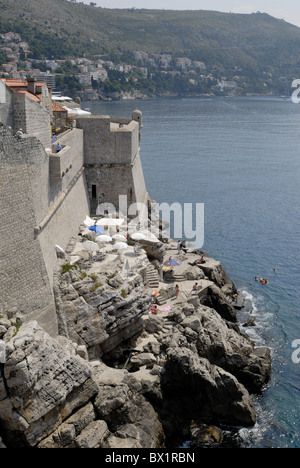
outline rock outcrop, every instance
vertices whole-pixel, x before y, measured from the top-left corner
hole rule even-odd
[[[187,421],[193,419],[202,420],[207,422],[216,421],[232,425],[237,425],[250,426],[255,424],[256,420],[254,407],[249,394],[246,389],[242,386],[234,376],[220,367],[211,364],[208,359],[200,357],[189,349],[181,347],[169,348],[165,367],[165,371],[162,382],[164,395],[170,409],[175,406],[182,411],[184,408],[184,417]],[[182,414],[180,419],[184,419]]]
[[[95,448],[112,446],[119,441],[125,446],[140,448],[149,448],[163,445],[164,435],[161,424],[154,410],[141,394],[135,391],[135,386],[129,378],[126,383],[127,370],[120,376],[117,371],[107,373],[105,364],[95,367],[76,355],[74,347],[72,352],[44,332],[35,321],[22,326],[16,337],[12,338],[6,345],[6,362],[1,373],[0,388],[0,419],[4,443],[9,447],[68,448]]]
[[[79,345],[86,346],[90,358],[100,358],[114,349],[123,342],[143,331],[143,324],[141,317],[148,312],[152,300],[151,291],[145,289],[141,275],[137,274],[128,281],[115,272],[108,271],[101,275],[83,275],[79,270],[74,270],[61,276],[56,289],[56,300],[59,311],[59,327],[60,333]]]
[[[36,446],[49,434],[53,432],[72,414],[74,410],[88,403],[97,394],[97,387],[91,376],[90,366],[83,360],[60,345],[57,340],[51,338],[38,326],[37,322],[31,322],[20,327],[19,333],[6,344],[6,360],[1,377],[1,391],[0,418],[5,431],[6,442],[16,444],[16,440],[23,446]]]
[[[14,447],[62,448],[159,448],[199,433],[192,424],[195,419],[199,425],[216,425],[251,426],[255,424],[256,416],[251,394],[260,392],[269,382],[271,370],[270,351],[266,348],[257,348],[241,330],[231,296],[237,291],[220,263],[208,259],[205,264],[199,263],[199,255],[195,252],[188,255],[182,265],[181,276],[185,281],[182,295],[176,298],[172,281],[163,289],[167,305],[154,314],[148,312],[155,297],[147,284],[146,271],[149,264],[155,257],[154,248],[135,263],[130,274],[124,274],[123,262],[114,260],[98,270],[93,269],[94,263],[84,270],[68,264],[67,272],[59,270],[55,283],[55,296],[60,335],[56,338],[50,337],[35,321],[24,324],[13,323],[7,318],[0,318],[0,337],[5,341],[5,362],[1,365],[0,384],[0,446]],[[201,279],[200,290],[188,292],[189,280]],[[209,439],[222,438],[220,430],[214,428]],[[61,267],[67,259],[59,260]]]

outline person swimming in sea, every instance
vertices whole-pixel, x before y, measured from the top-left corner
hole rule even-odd
[[[260,282],[263,284],[268,284],[268,281],[266,279],[262,278],[260,278]]]

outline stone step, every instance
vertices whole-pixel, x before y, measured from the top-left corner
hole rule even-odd
[[[158,289],[159,287],[159,279],[157,270],[151,264],[147,266],[147,281],[149,286],[153,289]]]
[[[162,299],[158,297],[157,298],[157,302],[159,306],[165,305],[167,302],[168,301],[164,298]]]
[[[167,303],[167,297],[163,290],[159,292],[157,296],[157,301],[159,305],[163,305]]]
[[[186,275],[174,272],[172,276],[173,277],[165,277],[165,282],[170,283],[186,281],[187,279]]]
[[[186,281],[187,277],[186,279],[186,275],[176,274],[174,274],[173,277],[175,281]]]

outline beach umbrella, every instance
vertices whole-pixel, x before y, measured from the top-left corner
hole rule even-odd
[[[122,241],[126,242],[127,241],[126,237],[120,234],[114,234],[112,237],[112,239],[118,241]]]
[[[97,234],[100,235],[104,233],[104,228],[102,226],[92,225],[94,226],[90,226],[89,229],[89,230],[93,231]]]
[[[171,259],[166,261],[163,264],[163,271],[174,270],[175,265],[176,266],[178,266],[182,263],[175,260]]]
[[[92,219],[88,216],[86,216],[85,220],[83,222],[86,227],[89,227],[94,224],[94,220]]]
[[[124,250],[128,248],[128,244],[124,242],[118,242],[114,245],[114,249],[115,248],[118,250]]]
[[[98,244],[92,241],[86,241],[82,244],[84,248],[84,249],[88,251],[90,256],[93,252],[97,251],[95,252],[99,251],[99,247]]]
[[[104,235],[100,235],[96,237],[96,241],[100,243],[107,243],[112,242],[112,237],[108,235],[102,234]]]
[[[180,262],[175,261],[177,260],[171,259],[169,260],[168,260],[164,262],[164,266],[171,267],[178,266],[182,263]]]
[[[98,251],[99,249],[99,248],[98,244],[92,241],[86,241],[84,242],[83,243],[83,247],[87,250],[92,252],[94,251]]]
[[[64,249],[57,245],[55,245],[55,247],[56,253],[61,254],[65,254],[65,253]]]
[[[116,218],[102,218],[98,220],[97,221],[97,225],[100,226],[105,226],[116,227],[121,226],[124,222],[125,221],[124,219]]]
[[[136,232],[131,235],[129,236],[134,240],[142,240],[146,238],[147,237],[143,234],[139,232]]]

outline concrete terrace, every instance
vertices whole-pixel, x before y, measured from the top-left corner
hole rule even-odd
[[[159,313],[160,316],[167,316],[170,310],[180,303],[185,302],[193,296],[200,296],[204,294],[208,287],[214,283],[207,278],[201,279],[188,279],[190,270],[193,266],[194,262],[199,261],[199,254],[188,252],[185,253],[181,252],[178,254],[176,243],[171,243],[167,249],[165,254],[164,261],[168,260],[170,257],[180,263],[180,265],[174,267],[173,280],[163,280],[159,281],[159,295],[162,295],[163,292],[173,286],[175,291],[175,285],[178,284],[180,291],[177,299],[176,296],[169,298],[158,305]],[[205,266],[210,269],[212,269],[216,266],[220,265],[220,262],[206,256],[205,258]],[[195,283],[198,283],[198,291],[192,291],[193,287]]]
[[[166,275],[162,278],[151,264],[144,249],[137,249],[138,243],[134,246],[128,245],[127,249],[118,251],[114,246],[114,243],[101,244],[100,250],[96,253],[90,254],[84,249],[80,237],[73,244],[70,259],[71,264],[80,264],[81,268],[89,275],[94,274],[101,276],[118,273],[124,282],[133,280],[135,276],[152,268],[151,272],[154,276],[155,285],[148,282],[148,288],[152,290],[153,295],[157,292],[158,311],[159,316],[166,317],[173,308],[194,296],[205,296],[207,288],[214,283],[205,276],[201,279],[189,279],[192,267],[199,269],[194,263],[200,260],[199,254],[191,252],[181,253],[177,252],[176,243],[169,243],[164,258],[164,262],[171,257],[179,262],[181,262],[179,266],[174,267],[174,274],[171,280],[166,278]],[[205,257],[205,267],[208,269],[213,269],[221,263],[209,257]],[[83,236],[91,234],[90,229],[86,228],[81,231]],[[175,285],[179,284],[180,292],[177,299],[175,293]],[[193,287],[197,281],[199,290],[192,291]]]

